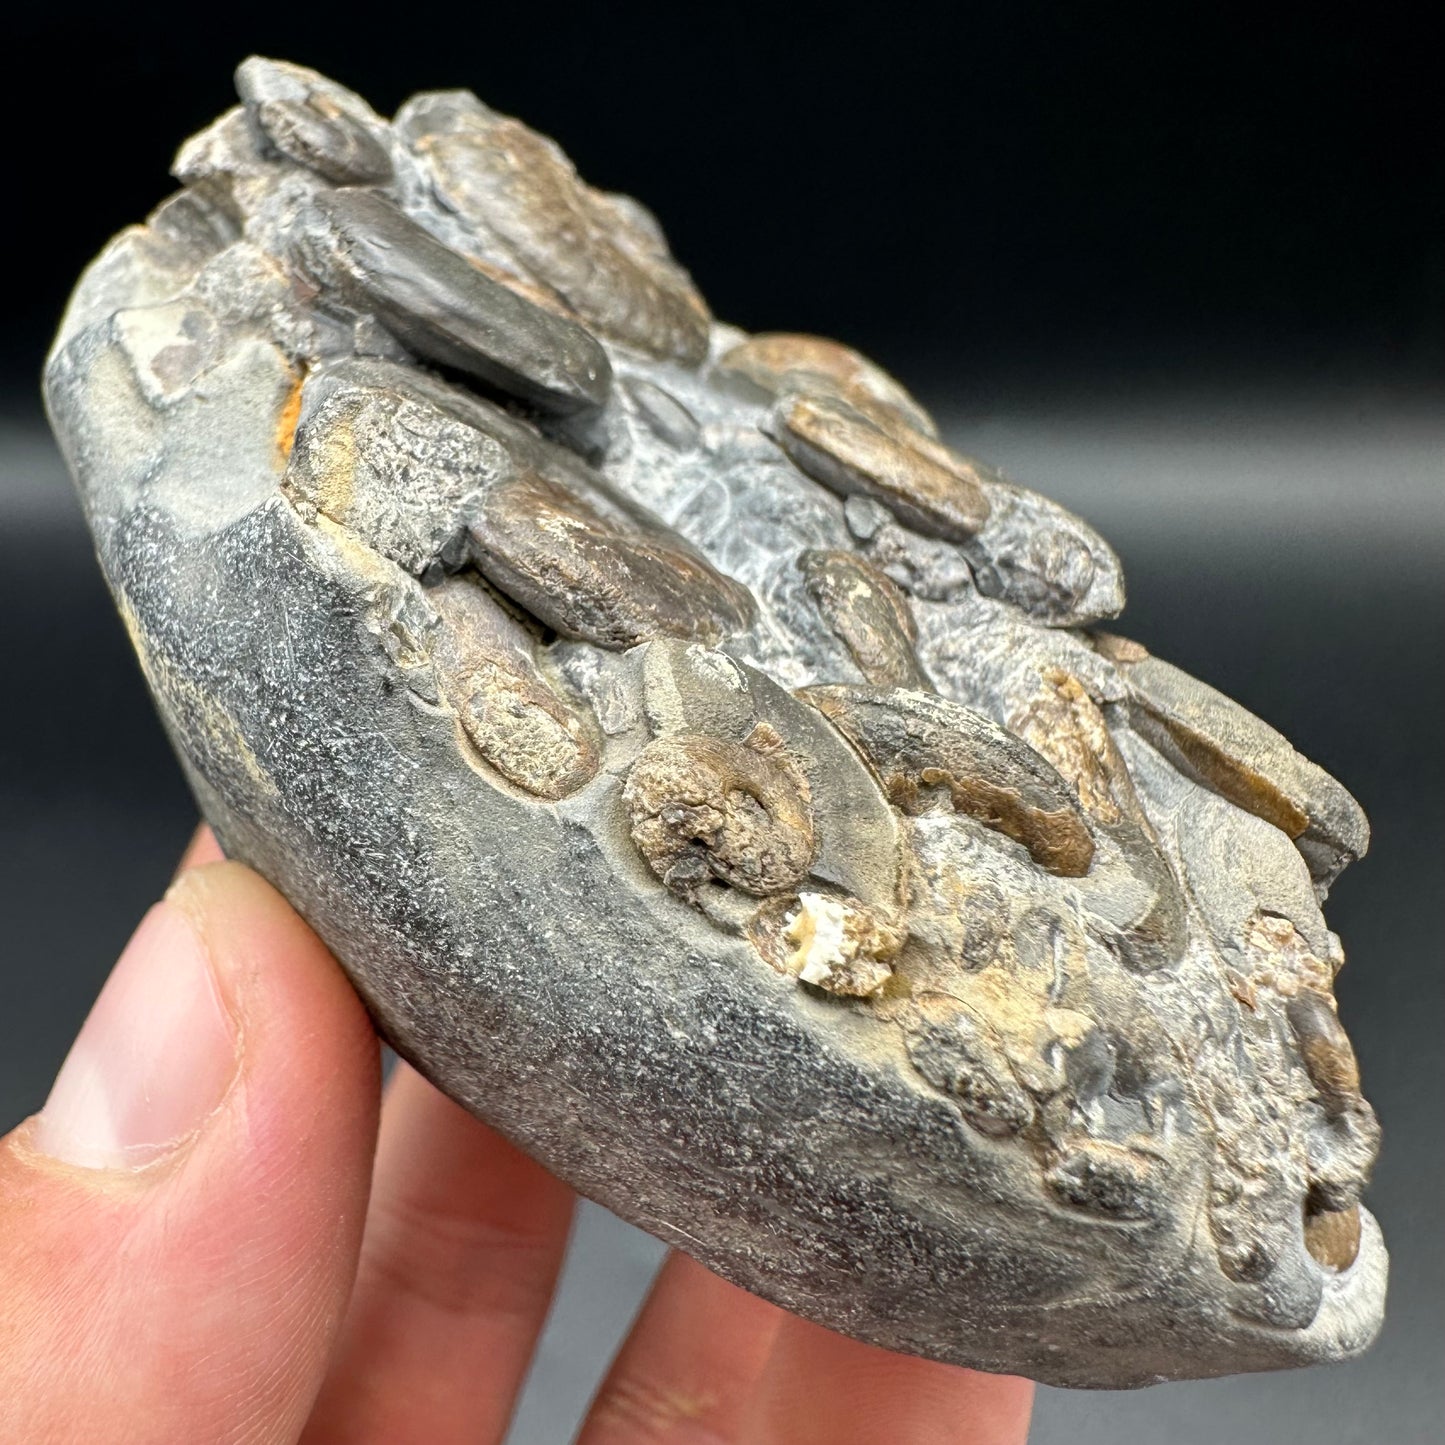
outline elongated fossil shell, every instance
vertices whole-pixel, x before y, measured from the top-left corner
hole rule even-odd
[[[1122,638],[1090,629],[1123,608],[1119,561],[1085,522],[946,445],[919,404],[880,368],[837,342],[716,324],[644,208],[585,186],[555,145],[461,91],[415,96],[391,125],[343,87],[299,67],[252,58],[237,75],[242,103],[184,146],[174,169],[184,189],[106,247],[78,285],[46,369],[46,401],[93,526],[100,559],[185,772],[224,849],[274,880],[337,953],[391,1043],[435,1082],[587,1194],[744,1286],[829,1326],[898,1350],[1072,1386],[1119,1386],[1335,1360],[1366,1348],[1381,1324],[1387,1259],[1361,1199],[1379,1137],[1331,991],[1343,953],[1319,912],[1325,889],[1368,840],[1354,800],[1261,721]]]

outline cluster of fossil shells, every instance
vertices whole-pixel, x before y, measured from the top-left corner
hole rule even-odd
[[[1355,800],[1257,717],[1101,625],[1124,607],[1119,559],[1078,517],[951,447],[905,388],[850,347],[810,336],[744,333],[715,321],[642,206],[584,185],[556,145],[462,91],[417,95],[388,124],[351,92],[301,67],[252,58],[237,73],[242,104],[183,146],[174,171],[184,188],[100,255],[77,290],[46,373],[49,408],[89,507],[103,561],[184,764],[226,846],[274,876],[336,948],[394,1042],[439,1082],[596,1196],[784,1304],[883,1344],[1074,1384],[1123,1383],[1337,1357],[1369,1342],[1382,1309],[1385,1253],[1360,1201],[1378,1136],[1332,996],[1343,954],[1318,905],[1369,836]],[[537,1080],[549,1071],[582,1099],[569,1123]],[[516,960],[573,992],[525,995]],[[726,1062],[713,1098],[699,1081],[709,1049]],[[729,1057],[717,1039],[732,1028],[754,1057]]]

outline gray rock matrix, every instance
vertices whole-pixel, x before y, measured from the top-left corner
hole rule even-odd
[[[346,966],[389,1042],[437,1084],[586,1194],[739,1284],[825,1325],[890,1348],[1068,1386],[1115,1387],[1340,1359],[1367,1347],[1381,1324],[1387,1260],[1376,1223],[1359,1205],[1378,1139],[1331,990],[1344,953],[1319,910],[1329,884],[1369,838],[1355,800],[1262,721],[1101,624],[1124,606],[1118,559],[1086,523],[941,443],[929,417],[897,382],[851,349],[815,337],[744,333],[715,321],[641,205],[585,186],[556,145],[462,91],[417,94],[387,123],[351,92],[299,66],[251,58],[236,75],[242,103],[183,146],[173,169],[183,188],[111,242],[80,280],[46,369],[46,397],[120,611],[194,792],[228,854],[255,866],[292,900]]]

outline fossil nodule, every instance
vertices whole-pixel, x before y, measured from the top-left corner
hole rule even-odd
[[[227,852],[257,867],[288,895],[347,966],[388,1039],[431,1078],[583,1191],[741,1284],[816,1320],[889,1347],[1067,1385],[1112,1386],[1340,1359],[1368,1345],[1381,1323],[1386,1265],[1378,1228],[1359,1204],[1378,1134],[1331,993],[1342,953],[1318,906],[1330,881],[1368,842],[1351,797],[1255,717],[1099,625],[1124,605],[1118,560],[1085,523],[941,443],[927,414],[894,380],[851,350],[813,337],[744,334],[714,321],[642,206],[584,186],[556,146],[462,92],[420,94],[387,124],[353,94],[302,68],[251,59],[238,72],[242,104],[184,146],[175,167],[184,188],[107,247],[78,286],[45,373],[49,411],[84,498],[104,568],[194,791]]]

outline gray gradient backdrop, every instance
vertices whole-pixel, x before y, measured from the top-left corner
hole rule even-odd
[[[1441,936],[1442,658],[1445,654],[1445,415],[1430,391],[1356,380],[1269,381],[1237,374],[1205,384],[1139,386],[1080,376],[1071,388],[1000,385],[968,409],[945,377],[917,387],[955,441],[1081,511],[1119,546],[1129,579],[1130,605],[1121,630],[1229,692],[1277,726],[1356,791],[1374,821],[1374,850],[1342,879],[1327,911],[1350,956],[1338,990],[1371,1095],[1385,1121],[1385,1148],[1371,1195],[1395,1259],[1388,1325],[1374,1352],[1346,1366],[1121,1394],[1040,1393],[1032,1438],[1036,1445],[1213,1445],[1418,1445],[1441,1438],[1442,1392],[1442,1027],[1445,981]],[[7,618],[7,702],[0,714],[0,1021],[0,1128],[38,1108],[71,1036],[135,920],[163,887],[194,820],[191,806],[106,597],[62,466],[30,400],[22,396],[0,428],[0,614]],[[582,1212],[559,1299],[511,1437],[511,1445],[559,1445],[567,1439],[660,1259],[661,1246],[590,1205]]]

